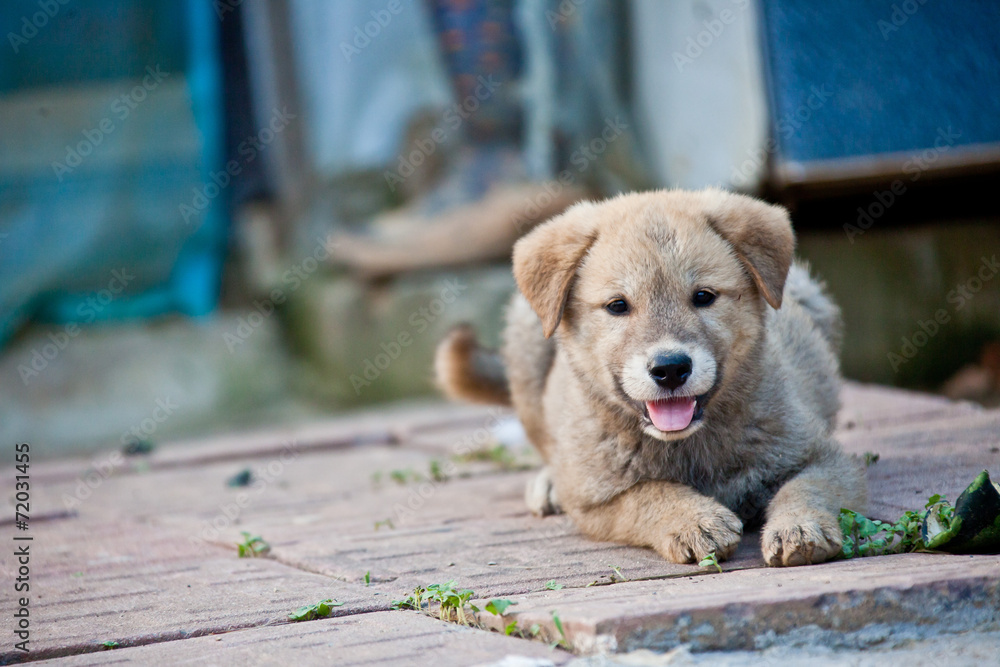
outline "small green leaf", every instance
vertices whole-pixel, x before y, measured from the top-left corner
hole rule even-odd
[[[545,588],[549,590],[559,590],[565,587],[564,585],[556,582],[555,580],[551,580],[545,583]]]
[[[551,614],[553,622],[561,637],[557,643],[567,647],[569,646],[563,624],[557,612],[552,610]]]
[[[112,650],[117,648],[120,646],[118,642],[109,640],[102,642],[102,647],[106,650]]]
[[[366,572],[364,576],[364,582],[366,587],[370,585],[370,580],[371,578],[370,571],[366,571]]]
[[[493,599],[486,604],[485,610],[495,615],[503,615],[510,606],[518,604],[508,599]]]
[[[252,536],[249,532],[241,531],[243,538],[243,542],[236,543],[239,557],[254,557],[264,555],[270,551],[271,547],[268,543],[259,536]]]
[[[314,613],[313,606],[302,606],[297,609],[288,616],[291,621],[297,621],[310,620]]]
[[[448,480],[448,476],[443,470],[441,462],[435,459],[430,461],[429,468],[430,478],[436,482],[444,482]]]
[[[308,605],[300,607],[293,612],[289,614],[288,619],[294,622],[312,620],[316,618],[329,616],[333,607],[343,606],[344,603],[335,601],[331,599],[325,599],[313,605]]]
[[[517,622],[516,620],[509,623],[505,628],[505,636],[511,636],[517,627]]]
[[[716,553],[714,551],[704,557],[699,563],[699,567],[715,567],[720,574],[723,571],[718,561]]]

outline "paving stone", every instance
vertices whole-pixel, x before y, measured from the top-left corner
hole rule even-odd
[[[1000,630],[1000,556],[962,556],[938,554],[906,554],[876,558],[858,559],[797,568],[764,568],[686,578],[622,583],[604,587],[547,591],[513,598],[518,604],[502,619],[481,613],[479,620],[495,628],[515,619],[523,632],[537,623],[546,642],[562,638],[553,621],[554,614],[560,618],[568,642],[579,652],[628,651],[643,648],[665,651],[686,643],[697,650],[746,649],[785,633],[815,629],[818,642],[824,633],[843,636],[876,625],[904,624],[934,626],[937,631]]]
[[[124,645],[148,643],[250,627],[285,623],[291,610],[332,597],[346,604],[333,610],[338,615],[388,608],[371,590],[291,568],[265,558],[239,559],[234,551],[212,546],[166,526],[123,520],[100,522],[69,519],[32,526],[30,548],[30,658],[35,659],[96,649],[105,641],[116,641]],[[2,634],[10,639],[16,600],[5,593],[0,604]],[[16,569],[13,549],[3,549],[0,560],[6,586],[13,588],[12,576]],[[7,640],[0,649],[0,664],[25,657]],[[13,544],[8,531],[0,533],[5,545]]]
[[[869,513],[872,517],[893,520],[906,510],[921,509],[929,496],[939,493],[954,502],[981,470],[988,469],[994,478],[1000,478],[1000,411],[981,411],[913,423],[887,425],[875,430],[859,430],[839,433],[839,440],[847,451],[860,455],[866,452],[877,453],[880,459],[868,468],[870,497]]]
[[[920,422],[896,424],[869,431],[862,430],[838,431],[838,439],[848,451],[859,452],[866,448],[877,453],[890,455],[903,454],[911,455],[937,452],[943,448],[947,450],[960,449],[964,451],[989,450],[1000,447],[1000,410],[982,410],[970,414],[949,416]]]
[[[907,510],[922,509],[930,496],[937,494],[941,495],[953,503],[981,470],[988,469],[995,480],[1000,474],[1000,461],[995,454],[984,453],[979,457],[954,455],[911,457],[893,457],[882,459],[868,470],[869,484],[871,491],[870,516],[887,520],[894,520]]]
[[[469,466],[478,475],[441,482],[410,482],[403,486],[389,480],[388,472],[396,468],[429,476],[429,453],[398,447],[374,446],[335,452],[303,454],[297,457],[252,463],[250,468],[261,471],[247,489],[225,487],[225,480],[241,470],[242,462],[215,463],[184,470],[169,469],[109,477],[76,504],[82,488],[78,480],[49,485],[46,490],[51,501],[69,498],[69,505],[84,522],[117,521],[152,522],[229,549],[243,530],[262,535],[273,545],[273,557],[291,566],[358,583],[368,571],[376,581],[398,581],[393,590],[400,595],[416,586],[457,578],[464,585],[494,595],[540,590],[550,578],[570,586],[610,581],[617,566],[627,578],[667,576],[697,571],[695,567],[669,564],[652,551],[584,539],[565,516],[538,518],[529,514],[523,502],[523,489],[532,472],[502,473]],[[747,567],[760,565],[755,538],[747,537],[744,549],[726,567]],[[382,482],[373,485],[372,474],[381,472]]]
[[[32,476],[37,481],[54,481],[76,478],[93,469],[120,472],[144,472],[151,469],[184,467],[237,459],[274,457],[290,447],[300,452],[338,450],[373,444],[396,444],[410,440],[417,434],[458,426],[487,424],[491,413],[486,407],[432,402],[390,406],[377,410],[360,411],[350,416],[293,426],[191,440],[161,443],[148,455],[124,456],[119,449],[104,450],[85,458],[70,458],[47,462],[33,467]],[[5,469],[2,474],[5,479],[13,474]]]
[[[984,409],[973,403],[951,401],[944,397],[875,385],[846,381],[841,394],[842,407],[838,415],[838,430],[868,430],[895,424],[909,424],[951,416],[980,413]]]
[[[438,666],[492,664],[504,659],[512,660],[508,664],[535,667],[560,665],[572,658],[571,654],[539,643],[440,621],[415,612],[381,612],[272,627],[248,629],[230,633],[155,644],[60,659],[58,664],[71,665],[141,664],[146,665],[191,663],[203,665],[335,665],[339,667],[379,664],[417,664]]]
[[[754,651],[713,651],[694,653],[686,646],[681,646],[667,653],[654,653],[644,649],[613,656],[599,655],[574,658],[567,667],[628,667],[669,665],[675,667],[706,665],[713,667],[774,667],[778,665],[808,665],[812,667],[883,667],[887,665],[905,665],[909,667],[939,667],[943,665],[993,665],[1000,652],[1000,632],[969,632],[926,635],[914,632],[900,632],[895,635],[885,631],[873,633],[855,644],[834,646],[814,643],[810,635],[795,639],[791,645],[778,644]]]
[[[499,596],[540,590],[552,579],[567,586],[584,586],[593,582],[606,583],[615,578],[644,578],[672,576],[701,571],[697,566],[671,564],[651,550],[589,540],[582,536],[566,517],[535,518],[525,511],[522,498],[523,475],[512,475],[484,480],[461,480],[441,486],[412,517],[392,530],[372,530],[372,520],[337,520],[337,531],[331,531],[332,522],[324,517],[304,526],[284,527],[275,518],[261,529],[274,539],[276,558],[302,568],[354,581],[370,570],[374,577],[392,579],[401,595],[414,587],[453,580],[484,595]],[[747,536],[741,551],[726,566],[732,568],[763,566],[755,536]],[[401,489],[386,498],[384,514],[392,518],[392,506],[418,497],[417,492]]]
[[[980,628],[996,620],[999,558],[907,555],[783,570],[764,569],[756,533],[747,534],[723,575],[708,575],[705,568],[668,563],[652,551],[587,540],[566,517],[537,518],[527,513],[522,493],[532,471],[507,470],[493,461],[455,462],[451,457],[472,448],[518,438],[505,430],[509,413],[485,408],[436,404],[402,406],[307,426],[161,447],[154,454],[108,465],[108,459],[96,458],[32,464],[33,658],[96,649],[104,640],[157,645],[100,655],[100,661],[162,648],[183,659],[194,636],[238,629],[248,640],[217,660],[237,658],[266,663],[287,643],[296,662],[328,661],[331,650],[357,661],[403,656],[426,642],[445,665],[454,649],[461,665],[480,661],[476,636],[521,643],[452,626],[394,637],[395,617],[425,619],[405,612],[381,613],[415,586],[452,580],[484,597],[517,597],[520,628],[539,622],[547,639],[555,639],[550,612],[557,609],[578,649],[659,647],[687,640],[707,649],[717,644],[735,648],[766,632],[786,633],[811,623],[828,632],[868,627],[871,622],[898,623],[952,604]],[[930,493],[943,493],[953,500],[984,466],[1000,478],[1000,413],[898,391],[847,384],[844,410],[855,410],[853,426],[843,423],[837,435],[850,453],[879,452],[881,459],[869,468],[873,517],[888,518],[921,506]],[[291,609],[329,596],[347,603],[334,611],[358,623],[350,633],[363,638],[383,627],[388,639],[369,649],[311,635],[323,624],[347,624],[341,619],[304,624],[310,634],[281,625]],[[268,559],[236,559],[234,545],[243,529],[262,536],[273,546]],[[229,488],[225,482],[248,467],[254,476],[248,488]],[[14,531],[8,516],[0,517],[0,540]],[[483,659],[505,655],[499,646],[482,652]],[[14,570],[10,553],[0,563],[7,576]],[[4,600],[0,612],[9,623],[12,602]],[[560,591],[545,591],[549,579],[566,586]],[[992,621],[976,610],[993,604]],[[400,471],[406,484],[393,482],[391,471]],[[4,488],[11,488],[10,471],[3,471]],[[949,615],[951,628],[965,627]],[[633,581],[604,585],[623,577]]]

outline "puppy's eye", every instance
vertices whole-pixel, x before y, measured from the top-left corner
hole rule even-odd
[[[614,315],[623,315],[628,313],[630,309],[629,304],[623,299],[614,299],[604,306],[608,312]]]
[[[693,295],[692,300],[693,305],[697,307],[704,307],[708,306],[714,302],[716,296],[713,292],[706,290],[699,290]]]

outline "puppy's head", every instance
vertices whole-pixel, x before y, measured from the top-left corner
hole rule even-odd
[[[728,389],[762,337],[767,306],[779,308],[795,245],[787,211],[752,198],[712,189],[695,192],[670,191],[625,195],[604,202],[579,204],[531,232],[517,243],[514,252],[514,273],[520,289],[539,317],[547,337],[558,331],[559,341],[576,373],[588,390],[640,420],[646,432],[662,440],[677,440],[691,435],[712,417],[711,400]]]

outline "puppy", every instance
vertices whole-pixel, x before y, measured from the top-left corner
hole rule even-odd
[[[665,191],[624,195],[599,203],[579,203],[517,241],[512,265],[520,293],[511,301],[501,354],[479,347],[469,327],[456,328],[439,346],[435,364],[439,384],[450,397],[512,405],[547,465],[526,490],[529,506],[538,515],[564,510],[588,537],[653,548],[672,562],[692,563],[713,552],[721,559],[733,555],[744,527],[763,523],[761,548],[768,565],[799,565],[825,561],[841,551],[840,508],[863,510],[867,491],[863,466],[845,455],[831,436],[839,403],[839,312],[802,266],[793,264],[794,238],[788,212],[749,197],[712,189],[695,192]]]

